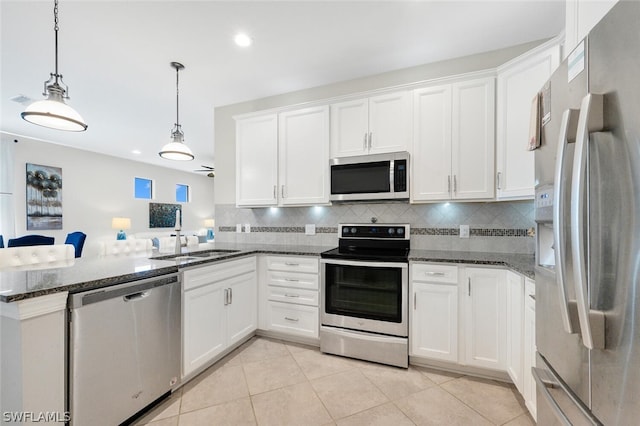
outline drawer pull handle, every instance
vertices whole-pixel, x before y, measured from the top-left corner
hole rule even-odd
[[[301,281],[299,279],[285,278],[285,281],[292,282],[297,282]]]
[[[291,294],[284,294],[285,297],[292,298],[299,298],[300,296],[301,295]]]
[[[299,320],[298,318],[294,318],[286,317],[283,319],[294,322],[298,322]]]
[[[299,263],[287,262],[285,262],[285,265],[288,266],[299,266]]]
[[[431,276],[444,277],[445,275],[445,273],[443,272],[434,272],[428,271],[424,273],[426,274],[424,275]]]

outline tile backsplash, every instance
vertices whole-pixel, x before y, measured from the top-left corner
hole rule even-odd
[[[534,201],[501,202],[412,204],[404,203],[368,203],[338,204],[330,206],[265,208],[239,208],[230,204],[215,204],[216,241],[233,243],[290,244],[337,246],[337,225],[343,223],[370,223],[375,220],[379,223],[409,223],[411,227],[411,248],[418,249],[476,251],[520,253],[534,253],[535,243],[532,233],[534,225]],[[459,225],[470,225],[470,238],[459,238]],[[317,235],[305,235],[305,224],[315,224]],[[245,225],[250,224],[250,233],[236,233],[238,223],[244,231]]]

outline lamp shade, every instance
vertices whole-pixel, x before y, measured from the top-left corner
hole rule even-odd
[[[163,147],[159,153],[159,155],[163,158],[171,160],[184,161],[189,161],[194,159],[194,155],[187,145],[182,142],[173,141],[163,146]]]
[[[112,220],[112,228],[121,230],[130,229],[131,227],[131,220],[130,218],[120,217],[114,217]]]
[[[37,101],[29,105],[22,114],[22,118],[31,123],[45,127],[59,130],[80,132],[86,130],[87,126],[84,122],[83,117],[70,106],[65,103],[61,97],[50,96],[48,99]]]
[[[204,226],[207,228],[214,228],[215,226],[215,220],[213,219],[205,219],[204,222]]]

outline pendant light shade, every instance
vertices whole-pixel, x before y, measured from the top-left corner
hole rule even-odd
[[[182,64],[177,62],[171,62],[171,66],[176,69],[176,122],[171,134],[172,142],[165,144],[159,153],[159,155],[163,158],[176,161],[189,161],[194,159],[194,155],[187,145],[184,142],[184,134],[179,123],[179,71],[185,67]]]
[[[21,115],[24,120],[37,125],[58,130],[71,131],[78,132],[85,131],[88,127],[78,112],[64,102],[65,99],[69,99],[68,92],[68,88],[62,80],[62,76],[58,71],[58,0],[55,0],[54,5],[55,60],[55,73],[51,73],[49,79],[44,84],[44,90],[43,94],[47,99],[34,102],[27,107]]]

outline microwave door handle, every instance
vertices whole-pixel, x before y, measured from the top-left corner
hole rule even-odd
[[[571,233],[572,253],[578,314],[584,346],[590,349],[596,348],[600,349],[604,348],[604,313],[590,309],[589,296],[587,286],[586,249],[585,238],[586,179],[587,157],[589,143],[589,133],[603,130],[603,99],[602,95],[587,94],[582,100],[578,122],[576,144],[573,165],[571,196]]]
[[[574,325],[569,312],[569,304],[575,304],[575,301],[569,301],[566,288],[566,267],[565,263],[566,251],[566,231],[565,227],[566,205],[565,200],[567,187],[565,175],[567,171],[566,164],[566,152],[567,144],[571,142],[575,142],[577,123],[577,110],[567,109],[563,114],[560,129],[556,159],[554,195],[553,214],[553,222],[554,252],[556,269],[557,273],[556,276],[560,301],[560,310],[563,326],[566,332],[572,334],[577,332],[580,329]]]
[[[389,173],[389,181],[390,191],[391,193],[395,192],[395,160],[391,160],[390,162]]]

